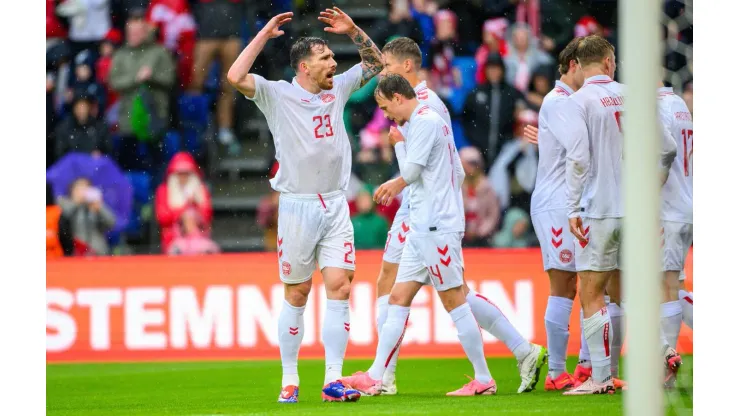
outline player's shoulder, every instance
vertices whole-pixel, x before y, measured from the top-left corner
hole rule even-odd
[[[423,121],[428,122],[440,122],[444,123],[444,120],[431,105],[427,104],[423,104],[418,108],[413,111],[415,111],[414,116],[415,120]]]
[[[560,87],[556,86],[544,97],[542,105],[540,110],[547,108],[557,105],[563,101],[569,99],[572,94]]]

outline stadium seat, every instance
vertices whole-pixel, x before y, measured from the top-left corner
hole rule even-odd
[[[465,100],[469,92],[476,87],[475,78],[475,74],[477,66],[474,57],[458,57],[453,59],[452,66],[458,69],[461,75],[461,86],[453,89],[452,93],[448,98],[451,108],[452,114],[461,114],[463,110]]]
[[[184,94],[180,96],[178,103],[180,120],[183,126],[189,126],[198,127],[204,129],[207,127],[208,120],[210,101],[206,95],[188,94]]]
[[[460,149],[469,145],[469,142],[465,136],[464,131],[463,125],[459,119],[452,119],[452,126],[453,134],[455,142],[457,149]]]
[[[182,144],[182,139],[179,133],[175,130],[171,130],[166,133],[164,138],[163,145],[163,150],[165,159],[165,163],[168,163],[177,152],[180,151]]]

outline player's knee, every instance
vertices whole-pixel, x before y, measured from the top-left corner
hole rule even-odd
[[[335,282],[334,284],[325,286],[326,294],[329,299],[341,300],[345,300],[349,299],[351,291],[351,284],[349,279],[346,279],[340,282]]]
[[[310,291],[310,285],[285,285],[285,300],[291,305],[297,307],[302,307],[306,305]]]
[[[574,301],[577,291],[577,278],[575,273],[555,270],[549,271],[550,277],[550,292],[551,296],[567,298]]]

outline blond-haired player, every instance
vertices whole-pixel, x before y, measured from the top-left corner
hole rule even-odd
[[[229,82],[258,106],[265,116],[275,143],[276,155],[280,168],[270,184],[280,195],[278,222],[278,267],[280,278],[284,285],[285,300],[278,321],[278,335],[283,369],[282,388],[278,402],[297,403],[299,381],[297,366],[298,353],[304,333],[303,313],[312,285],[312,275],[318,263],[326,290],[327,303],[322,335],[326,358],[326,367],[322,397],[326,401],[353,401],[359,399],[359,393],[340,382],[342,366],[349,336],[349,307],[350,285],[355,266],[353,229],[350,221],[348,205],[343,193],[347,188],[350,177],[352,154],[343,119],[344,107],[351,93],[382,71],[382,57],[378,48],[347,14],[335,7],[320,13],[319,20],[327,24],[326,32],[349,35],[358,48],[363,61],[342,74],[336,75],[337,66],[333,53],[324,39],[312,37],[300,38],[290,48],[290,63],[296,74],[291,83],[270,81],[250,72],[253,63],[269,39],[281,36],[284,32],[279,28],[291,20],[292,13],[283,13],[272,18],[239,56],[227,74]]]

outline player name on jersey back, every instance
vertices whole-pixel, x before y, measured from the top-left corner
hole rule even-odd
[[[258,75],[254,75],[256,93],[252,99],[265,116],[274,141],[279,169],[274,178],[270,180],[273,189],[280,192],[303,194],[325,193],[347,189],[351,172],[352,152],[343,119],[344,107],[352,92],[360,87],[362,76],[362,66],[358,64],[347,71],[334,77],[332,89],[313,94],[302,88],[295,79],[290,83],[283,81],[268,81]]]
[[[427,105],[419,103],[408,122],[408,135],[405,139],[407,154],[405,163],[414,163],[423,166],[420,178],[409,186],[410,216],[411,230],[418,233],[439,232],[464,232],[465,224],[462,191],[455,173],[456,151],[451,128],[439,114]]]
[[[574,165],[588,166],[588,170],[582,180],[574,179],[578,176],[566,174],[568,208],[571,215],[580,212],[582,216],[593,218],[618,218],[623,216],[622,187],[622,169],[623,139],[621,121],[623,110],[623,85],[604,75],[587,78],[583,87],[564,102],[562,112],[564,116],[557,124],[560,128],[558,137],[570,151],[569,159],[576,161]],[[580,205],[576,198],[581,193]]]
[[[545,97],[539,113],[538,124],[538,146],[539,156],[536,183],[531,199],[531,214],[549,210],[566,209],[565,152],[565,148],[558,138],[551,124],[560,122],[556,116],[564,101],[573,94],[573,90],[566,84],[560,81],[556,81],[556,86]]]
[[[662,189],[661,220],[685,223],[693,223],[693,123],[691,114],[685,102],[678,96],[674,94],[671,88],[666,87],[658,89],[659,114],[662,122],[668,129],[677,145],[676,157],[671,166],[668,178]]]

